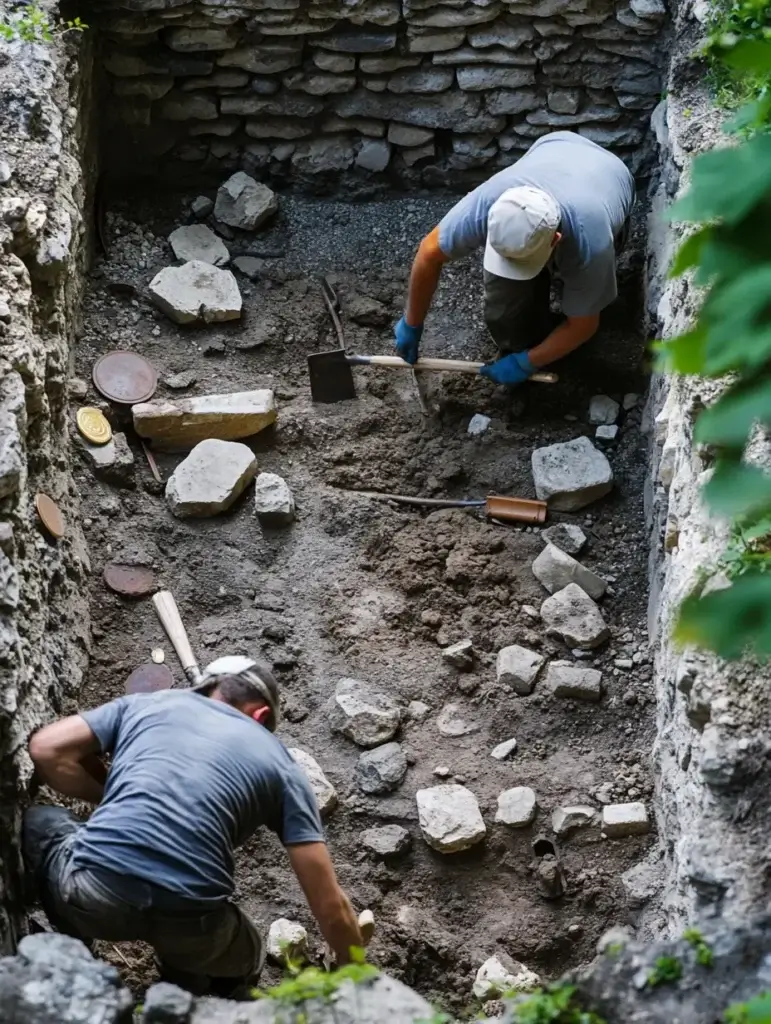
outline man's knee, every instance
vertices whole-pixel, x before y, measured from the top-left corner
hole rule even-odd
[[[82,825],[69,810],[55,805],[36,805],[30,807],[24,812],[22,827],[22,851],[27,870],[38,871],[44,866],[49,855],[61,842],[77,830]]]

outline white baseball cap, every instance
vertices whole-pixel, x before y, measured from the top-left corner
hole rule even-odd
[[[560,207],[554,198],[542,190],[529,186],[521,186],[506,190],[491,207],[488,217],[488,229],[483,268],[492,274],[512,280],[531,280],[545,267],[552,253],[554,238],[561,220]]]
[[[219,676],[241,676],[257,690],[270,708],[272,716],[271,724],[267,726],[271,731],[275,731],[280,715],[279,699],[277,684],[272,675],[267,672],[267,666],[260,666],[254,659],[239,655],[220,657],[206,666],[199,681],[191,690],[207,696],[216,688]]]

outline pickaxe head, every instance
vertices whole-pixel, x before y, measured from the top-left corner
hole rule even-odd
[[[312,401],[322,403],[333,403],[354,398],[356,394],[351,366],[343,349],[337,349],[308,355],[308,363]]]

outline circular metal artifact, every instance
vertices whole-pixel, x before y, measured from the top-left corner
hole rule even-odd
[[[131,405],[149,400],[155,392],[157,385],[157,373],[153,366],[143,357],[136,353],[123,350],[116,350],[101,357],[94,366],[92,373],[93,382],[98,391],[112,402]]]
[[[155,587],[155,581],[153,573],[147,568],[110,563],[104,569],[104,579],[107,586],[116,593],[129,597],[142,597],[154,591]]]
[[[43,493],[38,493],[35,498],[35,505],[37,512],[42,524],[49,534],[56,539],[60,539],[64,536],[65,530],[65,523],[61,512],[55,502],[47,495]]]
[[[171,688],[173,683],[173,677],[169,668],[165,665],[149,663],[140,666],[131,673],[125,684],[125,693],[130,694],[156,692],[165,689]]]
[[[156,648],[151,651],[151,660],[156,664],[163,664],[165,660],[165,654],[163,650],[164,649]]]
[[[78,410],[76,417],[77,428],[82,436],[90,443],[96,445],[105,445],[112,439],[112,431],[110,425],[103,413],[96,407],[83,407]]]

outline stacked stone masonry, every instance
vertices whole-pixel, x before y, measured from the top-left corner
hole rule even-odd
[[[662,42],[667,12],[661,0],[471,0],[238,0],[108,0],[95,8],[92,19],[100,29],[111,113],[126,124],[126,133],[110,131],[115,168],[129,145],[134,168],[141,159],[223,174],[236,167],[274,179],[385,175],[436,184],[482,176],[509,165],[541,135],[567,128],[614,149],[637,171],[643,161],[649,114],[660,98]]]

